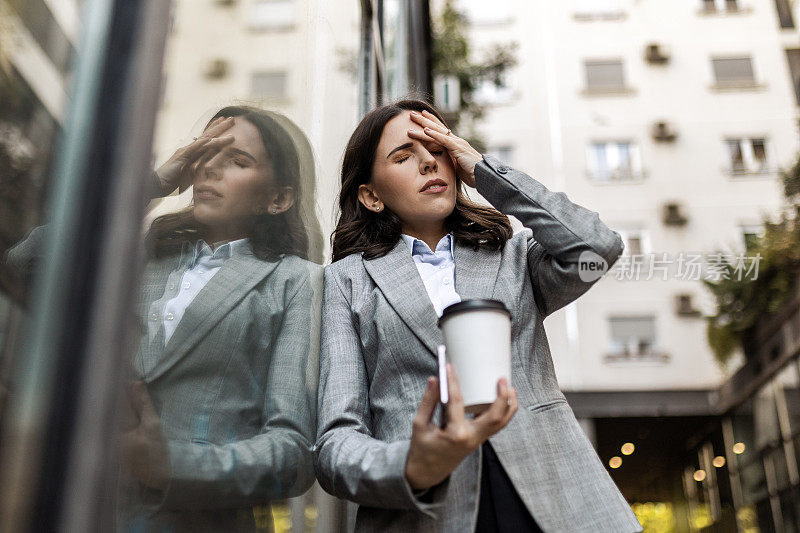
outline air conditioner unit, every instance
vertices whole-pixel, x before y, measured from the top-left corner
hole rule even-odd
[[[674,128],[670,123],[664,121],[660,121],[653,124],[651,133],[653,138],[658,142],[673,142],[677,137],[677,133]]]
[[[648,63],[655,64],[664,64],[669,62],[670,56],[664,45],[656,43],[649,43],[645,49],[645,58]]]
[[[215,0],[216,3],[221,6],[228,7],[234,5],[236,2],[236,0]]]
[[[675,300],[675,308],[677,316],[683,316],[687,317],[700,315],[700,311],[694,307],[691,294],[677,294]]]
[[[228,71],[228,62],[223,59],[214,59],[208,63],[204,73],[207,78],[212,79],[219,79],[223,78],[227,75]]]
[[[680,204],[676,203],[668,203],[664,205],[663,214],[663,223],[668,226],[684,226],[688,221],[688,219],[682,212]]]

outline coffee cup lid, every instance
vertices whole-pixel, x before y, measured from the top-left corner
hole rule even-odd
[[[499,311],[511,316],[510,312],[503,303],[497,300],[485,299],[469,299],[450,305],[444,309],[438,323],[440,327],[445,319],[456,314],[469,311],[477,311],[486,310]]]

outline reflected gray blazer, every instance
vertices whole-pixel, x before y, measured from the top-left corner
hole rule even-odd
[[[423,502],[412,493],[404,475],[413,419],[428,378],[437,374],[436,348],[443,340],[435,312],[407,247],[401,240],[388,255],[370,261],[355,253],[325,268],[317,443],[315,447],[315,468],[319,482],[327,492],[359,503],[356,525],[357,531],[474,531],[478,509],[481,468],[480,448],[467,457],[446,480],[432,489]],[[612,265],[624,249],[620,236],[602,223],[596,213],[570,202],[564,193],[553,193],[537,181],[487,155],[475,170],[478,191],[501,212],[517,217],[529,230],[513,236],[500,251],[474,250],[455,243],[455,285],[462,299],[487,298],[501,300],[512,313],[512,385],[517,389],[520,408],[508,425],[489,439],[518,493],[545,532],[641,532],[639,523],[586,438],[558,386],[543,323],[545,317],[579,297],[593,285],[579,278],[577,260],[583,251],[593,251]]]
[[[132,367],[146,383],[169,443],[171,478],[167,493],[156,495],[155,514],[147,520],[185,531],[255,530],[253,506],[303,493],[314,481],[311,451],[314,437],[322,275],[322,267],[288,254],[275,262],[262,261],[251,254],[236,254],[225,262],[189,306],[165,348],[162,342],[155,366],[140,374],[148,347],[145,339]],[[140,315],[146,321],[150,303],[163,296],[168,275],[177,265],[179,257],[173,256],[148,263],[143,276]]]
[[[252,508],[305,492],[314,481],[312,450],[315,435],[320,313],[322,290],[322,267],[289,254],[276,261],[263,261],[250,254],[238,254],[228,259],[192,301],[167,345],[149,345],[144,327],[142,344],[132,363],[134,379],[144,379],[168,442],[172,477],[166,492],[138,489],[123,482],[119,495],[120,526],[162,531],[249,531],[272,526],[269,510]],[[138,314],[141,321],[148,320],[149,305],[163,296],[170,273],[180,266],[179,254],[150,261],[144,268]],[[7,263],[25,277],[43,256],[46,227],[38,227],[8,253]],[[143,359],[149,354],[156,363],[147,368]]]

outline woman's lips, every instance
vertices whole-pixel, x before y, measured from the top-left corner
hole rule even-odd
[[[217,200],[221,198],[221,195],[220,195],[208,190],[201,190],[193,192],[195,199],[206,200]]]
[[[421,191],[421,194],[437,194],[443,192],[447,189],[447,185],[438,185],[425,189]]]

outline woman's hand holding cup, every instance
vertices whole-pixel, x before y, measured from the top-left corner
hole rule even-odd
[[[466,417],[460,388],[453,367],[448,363],[447,370],[449,400],[446,406],[447,425],[442,429],[432,421],[438,398],[438,379],[430,377],[424,394],[414,419],[410,446],[405,469],[405,475],[411,487],[416,490],[429,488],[441,482],[471,453],[490,437],[506,426],[518,408],[516,390],[508,386],[505,378],[500,379],[497,385],[497,398],[487,410],[472,419]]]
[[[193,184],[194,177],[202,160],[215,153],[234,141],[234,137],[230,135],[220,135],[234,125],[234,117],[219,117],[210,123],[201,136],[194,139],[192,143],[180,148],[162,165],[155,171],[161,183],[162,192],[165,196],[173,192],[177,188],[181,193]]]

